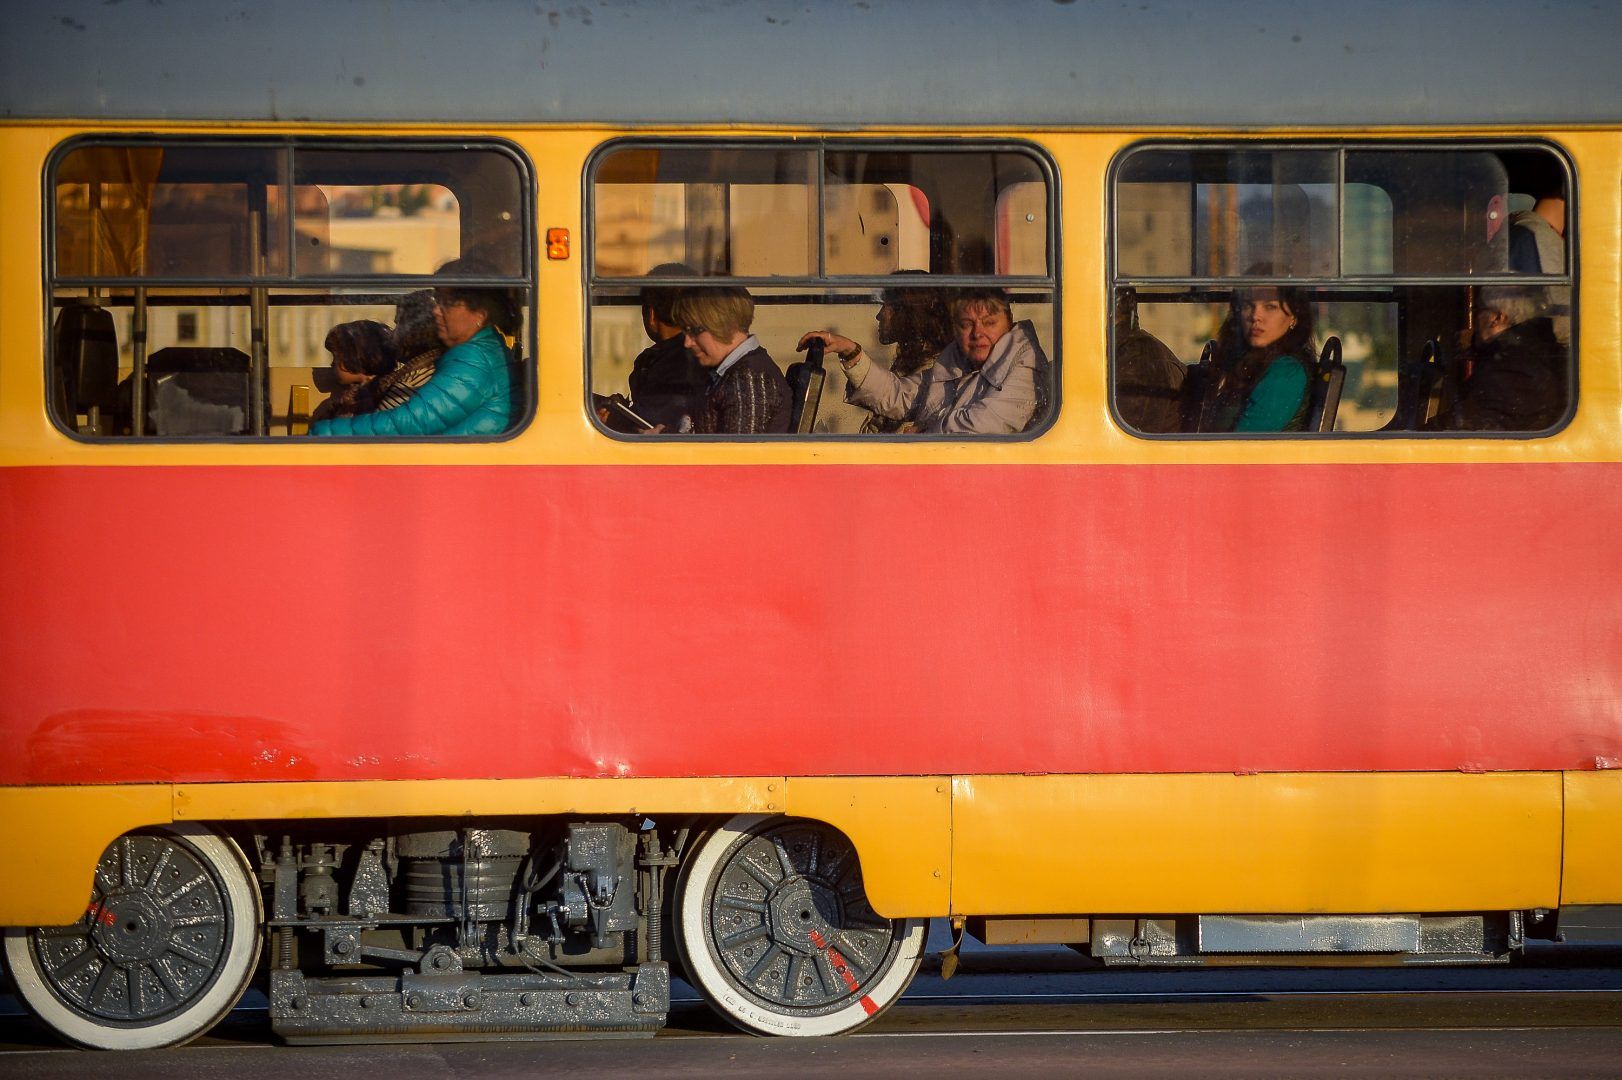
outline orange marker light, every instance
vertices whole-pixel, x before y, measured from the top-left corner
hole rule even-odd
[[[548,260],[565,260],[569,258],[570,243],[569,232],[568,228],[548,228],[546,235],[546,246]]]

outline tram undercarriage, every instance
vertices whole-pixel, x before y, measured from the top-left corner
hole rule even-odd
[[[350,1041],[358,1038],[469,1037],[602,1030],[650,1033],[662,1025],[669,1003],[669,968],[662,958],[663,879],[687,838],[684,829],[667,849],[658,830],[633,831],[634,823],[576,822],[532,831],[517,822],[461,828],[391,825],[387,831],[349,841],[257,837],[260,874],[270,900],[270,1015],[274,1031],[289,1042]]]
[[[233,1007],[267,952],[270,1026],[287,1043],[576,1036],[607,1032],[652,1034],[666,1023],[673,967],[734,1025],[762,1034],[838,1034],[864,1025],[901,996],[920,964],[927,921],[882,919],[868,903],[855,847],[843,834],[820,821],[744,814],[725,820],[414,819],[261,824],[233,839],[199,826],[169,826],[121,836],[102,856],[85,916],[69,927],[6,930],[5,955],[22,996],[54,1031],[83,1046],[122,1049],[172,1045],[199,1035]],[[1563,911],[1352,914],[982,917],[958,925],[987,945],[1064,944],[1104,966],[1461,964],[1505,962],[1532,938],[1615,940],[1620,908]]]

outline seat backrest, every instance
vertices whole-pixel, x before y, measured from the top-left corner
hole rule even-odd
[[[249,429],[249,385],[251,360],[245,352],[230,348],[169,347],[153,353],[147,360],[149,431],[156,436],[246,434]]]
[[[808,344],[805,359],[791,364],[786,374],[791,390],[791,412],[790,433],[807,434],[813,431],[823,389],[826,379],[826,372],[823,367],[824,345],[820,340],[814,340]]]
[[[1346,370],[1342,361],[1342,347],[1339,337],[1331,336],[1325,342],[1319,357],[1311,384],[1305,430],[1313,432],[1328,432],[1333,430],[1345,380]]]
[[[112,315],[107,309],[95,305],[74,303],[61,308],[53,328],[53,358],[57,409],[63,422],[73,426],[78,415],[87,414],[93,409],[112,411],[118,402],[118,341]]]
[[[1200,360],[1187,371],[1180,394],[1181,432],[1198,432],[1205,396],[1213,377],[1217,342],[1213,339],[1207,341],[1203,348]]]
[[[1421,430],[1434,413],[1436,399],[1441,389],[1443,369],[1440,340],[1433,338],[1425,342],[1418,359],[1400,361],[1398,368],[1398,399],[1394,416],[1382,430],[1407,431]]]

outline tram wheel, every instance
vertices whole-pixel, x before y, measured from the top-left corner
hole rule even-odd
[[[738,1027],[759,1034],[806,1036],[837,1035],[863,1027],[899,997],[915,975],[925,945],[927,919],[888,920],[876,914],[867,900],[855,848],[843,834],[820,822],[760,815],[737,816],[701,840],[684,867],[678,890],[681,950],[691,980],[716,1010]]]
[[[125,835],[112,843],[99,861],[87,913],[71,926],[6,930],[3,948],[20,996],[44,1023],[69,1042],[95,1049],[134,1050],[180,1045],[206,1031],[234,1007],[253,974],[260,951],[261,893],[237,844],[197,826],[176,826]]]

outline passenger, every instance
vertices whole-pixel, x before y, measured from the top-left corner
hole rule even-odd
[[[1014,323],[1006,294],[997,289],[971,289],[960,292],[951,304],[954,339],[931,366],[906,376],[873,364],[854,340],[826,331],[812,331],[803,335],[797,347],[802,351],[815,339],[837,354],[848,378],[846,399],[884,418],[912,425],[908,430],[924,433],[1014,434],[1024,430],[1036,414],[1038,369],[1047,365],[1030,322]]]
[[[937,288],[896,287],[885,288],[880,294],[880,307],[875,316],[878,340],[881,345],[892,345],[896,348],[888,370],[903,377],[921,373],[934,366],[940,355],[951,343],[953,337],[947,290]],[[912,422],[884,417],[869,413],[861,428],[862,433],[910,433],[913,429]],[[923,271],[896,271],[904,275],[923,274]]]
[[[332,392],[311,414],[312,421],[351,416],[366,410],[361,394],[375,379],[396,369],[396,359],[388,326],[371,320],[358,320],[333,326],[323,344],[331,355]]]
[[[507,430],[513,425],[517,368],[505,339],[518,333],[523,308],[515,290],[457,285],[448,281],[434,289],[437,334],[447,351],[438,359],[433,376],[407,401],[394,409],[311,423],[311,434],[321,436],[493,435]],[[467,258],[449,262],[438,272],[441,277],[488,275],[489,270]]]
[[[710,373],[686,347],[681,325],[676,322],[671,308],[680,290],[670,286],[653,286],[642,289],[640,295],[642,320],[645,332],[653,343],[636,357],[628,380],[632,407],[638,415],[651,423],[673,429],[679,426],[682,416],[697,416],[704,409],[710,382]],[[649,276],[692,276],[695,272],[683,263],[668,263],[652,268]]]
[[[1188,371],[1169,347],[1138,325],[1136,294],[1127,289],[1118,301],[1114,315],[1115,345],[1115,403],[1122,421],[1138,431],[1149,433],[1173,433],[1181,429],[1181,402]]]
[[[1219,332],[1214,372],[1200,407],[1199,432],[1275,432],[1304,430],[1317,354],[1313,333],[1313,307],[1306,293],[1299,289],[1262,286],[1235,295],[1230,314]]]
[[[749,434],[786,433],[790,428],[792,392],[783,373],[750,330],[756,305],[747,291],[738,287],[686,289],[672,302],[672,316],[683,329],[683,341],[700,365],[710,372],[709,385],[698,409],[678,422],[678,430],[704,434]]]
[[[1513,272],[1536,274],[1561,274],[1565,269],[1566,204],[1563,173],[1547,155],[1541,154],[1537,156],[1537,171],[1524,181],[1535,201],[1533,207],[1513,213],[1509,221],[1509,265]]]
[[[1474,346],[1467,358],[1469,370],[1454,404],[1427,424],[1429,430],[1460,431],[1539,431],[1553,426],[1565,412],[1568,400],[1568,353],[1557,339],[1552,319],[1547,315],[1541,287],[1489,286],[1480,288],[1475,313]]]
[[[391,334],[392,350],[401,360],[393,370],[373,380],[360,389],[358,412],[386,411],[403,405],[432,378],[438,361],[445,351],[439,339],[433,291],[425,288],[402,297],[396,304],[395,325]]]

